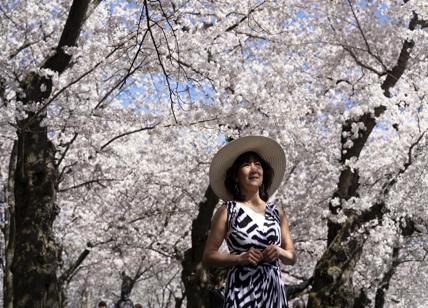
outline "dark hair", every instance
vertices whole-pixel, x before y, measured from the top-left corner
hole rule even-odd
[[[267,201],[269,197],[268,191],[272,183],[274,171],[270,165],[255,152],[250,151],[242,154],[237,157],[231,167],[226,171],[226,175],[224,183],[227,190],[232,195],[234,200],[240,201],[244,201],[246,197],[241,194],[236,178],[239,170],[243,163],[248,163],[254,161],[254,160],[260,162],[263,170],[263,181],[259,191],[260,196],[262,200]]]
[[[105,301],[101,301],[98,303],[98,307],[107,307],[107,305]]]

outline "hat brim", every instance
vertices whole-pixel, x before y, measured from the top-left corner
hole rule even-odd
[[[225,201],[233,200],[233,196],[227,190],[224,183],[227,170],[231,167],[238,156],[246,152],[252,151],[256,153],[270,165],[274,171],[271,187],[267,190],[270,197],[277,190],[281,183],[284,175],[286,164],[285,154],[282,148],[277,142],[270,138],[262,136],[248,136],[246,137],[242,137],[229,143],[219,150],[213,158],[210,167],[209,174],[210,184],[212,189],[219,198]]]

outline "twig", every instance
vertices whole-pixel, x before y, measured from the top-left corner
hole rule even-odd
[[[169,79],[169,75],[168,75],[164,66],[161,58],[161,54],[156,43],[156,41],[153,34],[150,22],[150,18],[147,0],[144,0],[144,2],[146,18],[147,27],[157,55],[158,60],[164,75],[169,91],[170,104],[172,113],[175,123],[178,123],[178,121],[175,114],[174,107],[174,102],[172,94],[173,93],[171,85]]]

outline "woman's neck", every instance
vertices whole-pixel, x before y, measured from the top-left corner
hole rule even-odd
[[[245,196],[244,200],[241,201],[242,203],[250,205],[256,207],[262,204],[264,204],[264,201],[261,199],[258,191],[252,193],[248,192],[243,192],[244,198]]]

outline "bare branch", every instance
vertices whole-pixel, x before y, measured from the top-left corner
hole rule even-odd
[[[31,42],[27,42],[22,45],[16,50],[13,53],[9,55],[8,59],[11,60],[15,57],[23,50],[39,42],[37,41],[33,41]]]
[[[225,31],[225,32],[229,32],[233,30],[237,27],[243,22],[247,19],[248,19],[250,15],[254,12],[261,6],[266,2],[264,1],[262,1],[262,2],[258,4],[253,8],[244,16],[238,21],[234,24],[228,27]]]
[[[99,152],[101,151],[113,142],[119,139],[132,134],[147,130],[150,130],[155,128],[158,127],[160,123],[153,124],[155,125],[140,128],[130,131],[126,132],[114,137],[107,142],[102,145],[98,151]],[[186,123],[186,125],[192,126],[194,125],[215,121],[219,120],[218,119],[217,117],[214,118],[201,120],[193,122]],[[160,127],[164,128],[168,128],[174,126],[173,124],[168,124],[166,125],[160,126]]]
[[[20,29],[25,31],[25,30],[21,23],[17,22],[10,16],[9,15],[3,7],[3,5],[0,5],[0,10],[6,18],[7,19],[13,23],[16,28]]]
[[[59,191],[57,192],[65,192],[70,190],[79,188],[85,186],[89,186],[92,184],[97,184],[103,187],[103,188],[107,187],[101,182],[110,182],[119,181],[119,179],[101,178],[97,179],[90,180],[70,187],[69,187],[57,190]]]
[[[382,66],[385,71],[386,69],[386,67],[380,57],[376,55],[375,56],[371,50],[371,49],[367,39],[356,14],[351,0],[348,0],[348,3],[351,9],[353,15],[355,19],[357,24],[357,28],[358,28],[361,35],[364,41],[365,45],[367,49],[367,53],[371,56],[375,58]]]
[[[155,128],[160,124],[158,123],[151,126],[145,127],[126,132],[114,137],[107,142],[101,146],[98,152],[102,151],[105,148],[113,142],[116,141],[116,140],[132,134],[147,130],[150,130]]]
[[[348,44],[341,43],[337,45],[339,45],[346,51],[349,53],[349,54],[359,66],[368,70],[374,73],[379,76],[381,76],[385,75],[385,72],[381,72],[365,63],[362,62],[355,53],[354,50],[360,50],[364,52],[368,52],[365,50],[357,46],[353,46]],[[334,27],[330,18],[328,18],[330,26],[336,37],[340,36],[337,33],[336,29]]]
[[[58,177],[57,184],[56,183],[57,187],[62,180],[62,178],[66,171],[68,172],[71,168],[72,167],[77,164],[77,161],[69,165],[64,166],[61,171]]]
[[[119,88],[120,89],[125,85],[128,77],[131,76],[131,72],[136,60],[142,49],[143,44],[145,40],[148,30],[146,30],[140,42],[139,41],[138,49],[134,56],[133,60],[132,60],[129,68],[128,69],[127,73],[123,79]],[[144,7],[143,7],[138,23],[137,33],[137,37],[138,37],[138,33],[140,29],[142,20],[143,20],[144,16]]]
[[[60,165],[65,157],[70,147],[74,142],[76,139],[78,135],[78,133],[75,133],[71,140],[70,141],[66,143],[66,148],[62,154],[60,158],[56,164],[56,166],[60,166]]]
[[[411,165],[413,161],[413,152],[414,148],[418,145],[424,136],[427,131],[426,129],[410,146],[408,150],[408,154],[407,161],[404,165],[392,179],[388,182],[383,185],[383,187],[382,191],[384,195],[388,194],[389,191],[392,186],[396,184],[398,177],[406,171]]]
[[[93,67],[81,75],[76,79],[72,81],[65,86],[53,95],[50,100],[49,100],[35,113],[34,117],[36,117],[42,113],[55,99],[67,89],[80,81],[85,77],[94,71],[102,62],[99,62]]]
[[[118,80],[116,84],[112,86],[112,88],[105,93],[105,94],[93,109],[93,111],[94,111],[102,107],[104,102],[113,92],[115,90],[120,87],[123,82],[127,79],[136,71],[141,68],[141,64],[134,68],[119,80]]]
[[[385,75],[387,73],[378,70],[369,65],[362,62],[352,50],[353,47],[348,47],[344,45],[342,45],[342,48],[347,51],[358,65],[374,73],[380,77]]]
[[[63,283],[68,283],[77,272],[80,265],[86,258],[89,255],[90,251],[89,249],[85,249],[79,256],[76,260],[76,261],[71,264],[68,269],[63,272],[58,279],[59,281],[59,285],[63,286],[65,284]],[[88,242],[88,248],[91,248],[90,244]]]
[[[390,264],[388,269],[384,274],[377,288],[375,298],[375,308],[383,308],[385,303],[385,299],[386,293],[389,288],[390,282],[394,273],[400,262],[399,257],[398,259],[400,249],[397,245],[393,248],[392,257],[392,261]]]
[[[149,32],[152,41],[156,52],[159,64],[160,65],[166,81],[169,91],[170,104],[173,117],[175,122],[178,123],[178,121],[175,114],[174,108],[174,104],[172,87],[171,87],[169,74],[168,74],[161,58],[161,53],[158,47],[152,31],[152,27],[150,23],[151,19],[150,18],[147,0],[144,0],[145,11],[146,17],[147,28]]]

